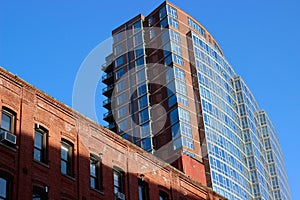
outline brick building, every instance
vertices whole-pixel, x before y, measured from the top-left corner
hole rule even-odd
[[[152,155],[107,129],[86,118],[80,114],[0,67],[0,104],[1,112],[0,123],[1,127],[0,138],[0,199],[114,199],[224,199],[200,182],[189,177],[173,167],[156,158]],[[204,172],[198,172],[203,175],[205,181]]]

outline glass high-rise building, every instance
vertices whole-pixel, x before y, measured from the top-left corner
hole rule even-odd
[[[102,82],[108,86],[103,89],[103,95],[107,97],[102,105],[109,110],[104,115],[104,120],[108,122],[108,128],[121,135],[147,151],[156,155],[186,173],[198,179],[201,173],[205,178],[205,183],[215,191],[229,199],[291,199],[290,191],[283,159],[279,142],[275,129],[266,113],[259,106],[251,92],[243,80],[234,70],[226,59],[222,50],[214,38],[197,20],[169,2],[164,2],[147,16],[139,15],[130,20],[112,31],[113,39],[113,53],[107,56],[106,63],[103,67],[105,74],[102,78]]]

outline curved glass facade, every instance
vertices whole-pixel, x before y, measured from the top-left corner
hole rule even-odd
[[[212,186],[215,191],[230,199],[291,199],[282,154],[280,148],[279,141],[271,122],[264,112],[259,107],[251,92],[241,78],[236,74],[232,68],[216,48],[212,47],[200,34],[192,31],[191,34],[199,87],[208,152],[209,163],[211,172]]]

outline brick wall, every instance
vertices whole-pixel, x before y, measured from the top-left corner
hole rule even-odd
[[[15,112],[15,133],[18,143],[14,145],[0,141],[0,174],[7,174],[12,176],[11,181],[10,199],[31,199],[33,187],[37,186],[41,188],[47,193],[48,199],[114,199],[113,184],[113,168],[121,169],[124,174],[123,180],[126,199],[138,200],[138,183],[142,176],[149,189],[149,199],[158,199],[159,191],[163,191],[169,195],[170,199],[224,199],[200,183],[160,160],[151,155],[115,134],[83,116],[15,76],[0,67],[0,108],[7,108]],[[44,164],[33,159],[34,145],[34,134],[36,125],[48,130],[46,159]],[[72,175],[67,177],[61,173],[61,139],[69,141],[73,146]],[[99,191],[90,188],[90,153],[102,156],[100,171],[102,186]],[[191,174],[202,173],[203,169],[188,172]]]

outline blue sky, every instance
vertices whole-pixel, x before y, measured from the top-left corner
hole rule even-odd
[[[262,108],[266,110],[277,130],[284,154],[293,198],[300,199],[299,186],[300,175],[298,168],[300,158],[298,144],[300,140],[299,128],[298,128],[300,108],[300,77],[300,54],[300,25],[299,18],[300,2],[296,0],[288,0],[284,1],[276,0],[244,0],[212,0],[208,1],[196,0],[185,1],[173,0],[171,2],[186,11],[205,26],[218,42],[224,52],[227,59],[235,69],[244,79]],[[140,13],[147,14],[162,2],[161,0],[141,1],[94,1],[56,1],[22,1],[16,2],[0,0],[0,65],[40,89],[68,105],[72,106],[72,91],[75,78],[81,64],[94,47],[111,36],[112,29]]]

